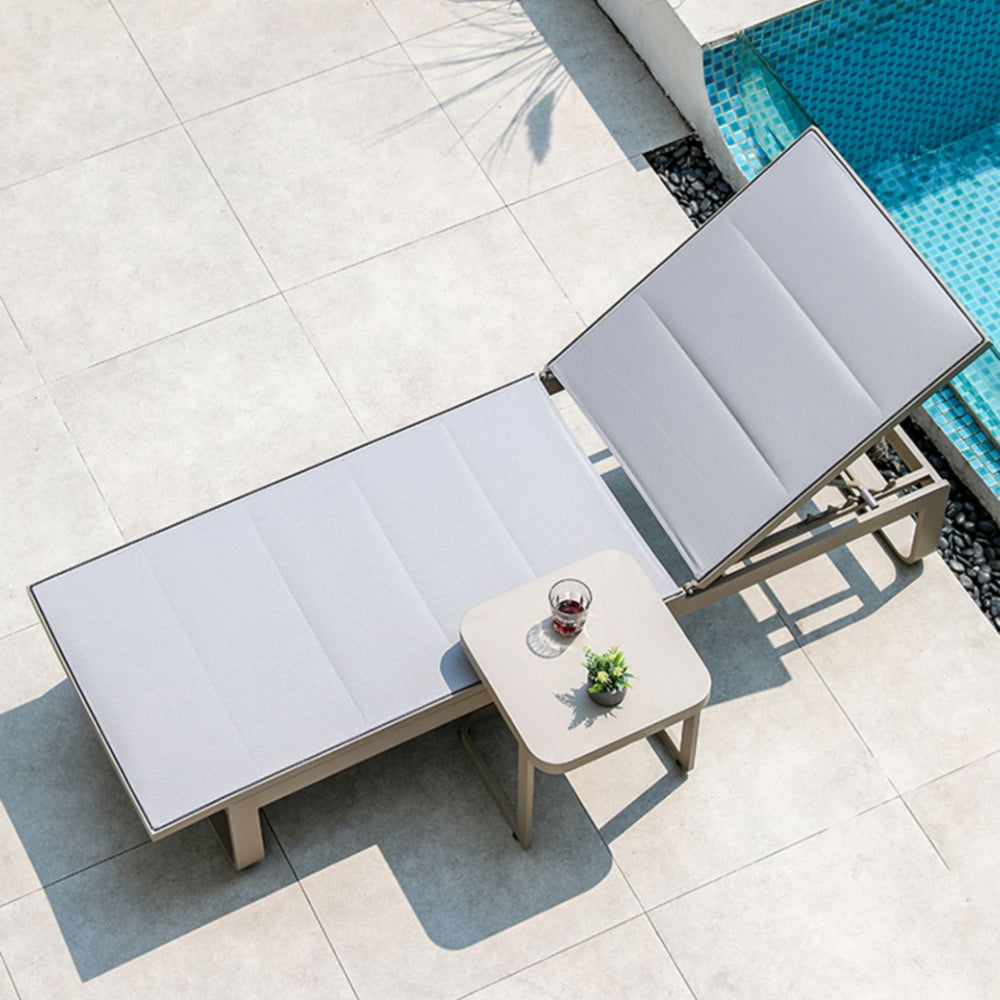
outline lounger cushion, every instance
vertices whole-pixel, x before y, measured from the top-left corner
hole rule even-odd
[[[461,614],[480,601],[602,548],[622,548],[638,558],[665,597],[678,588],[649,552],[573,439],[538,381],[533,376],[34,585],[33,592],[44,618],[151,831],[162,830],[246,787],[456,693],[477,681],[457,642]]]
[[[801,502],[877,433],[926,396],[951,368],[983,345],[982,335],[820,135],[811,131],[594,325],[551,362],[551,369],[603,433],[699,579],[726,563],[755,534]]]

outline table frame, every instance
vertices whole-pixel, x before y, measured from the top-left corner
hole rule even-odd
[[[664,718],[651,720],[647,725],[621,733],[564,763],[536,760],[518,733],[507,708],[489,683],[489,669],[485,670],[470,648],[463,620],[462,643],[467,655],[493,699],[494,704],[470,714],[463,719],[460,731],[462,745],[522,848],[530,848],[533,837],[534,790],[536,769],[548,773],[564,773],[639,740],[655,735],[671,755],[687,773],[695,764],[702,709],[708,701],[709,691],[697,703],[684,706]],[[471,729],[487,712],[498,709],[513,734],[518,745],[517,796],[516,805],[510,801],[476,748]],[[546,590],[551,581],[562,576],[587,576],[586,566],[600,554],[516,589],[530,594],[529,588],[535,588],[540,592]],[[670,735],[667,728],[682,723],[679,746]],[[672,640],[693,653],[689,643],[678,630]],[[664,616],[673,617],[657,598],[657,605]],[[479,606],[478,611],[487,611],[496,598]]]

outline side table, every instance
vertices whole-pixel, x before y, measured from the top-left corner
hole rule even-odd
[[[463,743],[523,848],[531,845],[533,822],[534,772],[563,773],[656,732],[686,771],[694,766],[700,713],[709,698],[711,682],[707,669],[637,562],[625,552],[607,549],[480,604],[466,613],[460,626],[461,645],[518,743],[518,798],[516,813],[472,744],[469,719],[462,729]],[[585,645],[599,652],[618,644],[634,675],[633,687],[619,706],[605,709],[589,700],[583,650]],[[584,628],[574,637],[560,637],[552,627],[547,594],[553,583],[564,577],[575,577],[589,584],[594,597]],[[683,720],[681,746],[674,745],[665,728]]]

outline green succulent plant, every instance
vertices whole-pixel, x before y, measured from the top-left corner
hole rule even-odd
[[[613,645],[604,653],[597,653],[584,645],[585,658],[583,664],[586,669],[590,685],[588,689],[591,693],[604,692],[615,692],[621,689],[631,687],[630,680],[634,677],[624,659],[624,655],[617,645]]]

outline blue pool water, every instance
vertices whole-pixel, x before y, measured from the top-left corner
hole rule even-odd
[[[826,0],[750,30],[733,42],[705,52],[706,85],[721,129],[740,168],[751,177],[813,121],[821,127],[992,340],[1000,346],[1000,24],[996,0]],[[987,353],[927,404],[927,409],[996,496],[1000,496],[1000,353]]]

